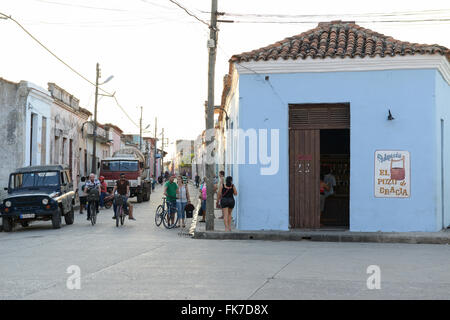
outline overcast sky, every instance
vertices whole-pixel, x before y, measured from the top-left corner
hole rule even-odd
[[[144,126],[151,125],[150,130],[154,133],[154,119],[158,116],[158,133],[165,127],[165,136],[172,142],[178,139],[195,139],[205,127],[204,102],[207,97],[207,49],[208,27],[194,19],[168,0],[0,0],[0,12],[11,15],[61,58],[91,80],[95,82],[95,65],[99,61],[102,71],[102,80],[113,74],[115,78],[103,86],[104,90],[115,91],[118,100],[135,123],[139,123],[140,106],[144,107]],[[313,21],[313,23],[222,23],[219,27],[219,47],[217,56],[215,102],[220,103],[223,76],[228,72],[228,61],[231,55],[259,48],[315,27],[317,21],[344,20],[354,20],[362,26],[404,41],[431,44],[436,43],[450,48],[450,22],[394,23],[371,23],[370,21],[384,19],[405,19],[450,18],[450,1],[395,1],[389,0],[367,1],[344,1],[328,0],[314,1],[282,0],[273,1],[259,0],[219,0],[219,11],[244,16],[225,16],[220,19],[233,19],[237,21],[286,21],[290,22]],[[13,81],[27,80],[47,89],[47,82],[54,82],[78,98],[82,106],[93,111],[94,97],[94,87],[64,66],[30,38],[12,21],[0,20],[1,47],[0,54],[0,77]],[[139,129],[128,119],[111,98],[103,97],[99,102],[98,120],[103,123],[109,122],[118,125],[127,133],[138,133]],[[200,18],[209,21],[210,0],[177,0]],[[440,9],[445,11],[415,15],[389,16],[382,17],[362,14],[421,11]],[[320,17],[272,17],[268,14],[289,15],[320,15]],[[262,17],[247,15],[256,13],[266,15]]]

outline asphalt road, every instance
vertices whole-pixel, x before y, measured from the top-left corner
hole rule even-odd
[[[126,221],[124,227],[116,228],[112,215],[112,209],[101,211],[96,226],[91,226],[85,215],[76,214],[75,224],[53,231],[50,222],[39,222],[27,228],[17,227],[14,233],[0,232],[0,299],[450,299],[450,247],[446,245],[377,244],[352,243],[290,242],[217,240],[195,240],[179,234],[180,229],[167,230],[154,224],[154,212],[161,199],[161,186],[151,196],[151,201],[135,205],[135,215],[137,221]],[[370,275],[366,270],[372,264],[380,267],[380,289],[368,289],[367,280]],[[75,279],[76,273],[66,273],[70,265],[80,269],[79,283]],[[74,287],[78,283],[80,288],[68,289]]]

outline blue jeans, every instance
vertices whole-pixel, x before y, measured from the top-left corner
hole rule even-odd
[[[123,195],[122,194],[123,201],[124,205],[123,203],[123,208],[126,213],[127,211],[127,203],[128,197]],[[116,212],[117,206],[114,200],[113,205],[113,209],[115,214]]]
[[[177,210],[177,204],[176,200],[167,200],[167,205],[169,214],[174,214]]]
[[[177,213],[178,219],[185,219],[185,208],[187,204],[187,202],[183,202],[177,201],[177,205],[178,215]]]
[[[201,207],[204,212],[206,211],[206,200],[202,200]]]
[[[100,195],[100,207],[104,207],[104,199],[107,195],[107,194],[106,192],[102,192]]]

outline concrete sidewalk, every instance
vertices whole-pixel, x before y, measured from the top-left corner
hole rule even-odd
[[[193,236],[195,239],[246,240],[292,241],[303,241],[301,240],[332,242],[364,242],[387,243],[431,244],[450,244],[450,229],[438,232],[351,232],[347,230],[332,229],[310,230],[301,230],[297,229],[286,231],[265,230],[257,231],[248,231],[236,230],[233,225],[231,232],[225,232],[223,220],[217,218],[221,213],[216,210],[215,214],[214,231],[205,231],[205,223],[197,223]]]

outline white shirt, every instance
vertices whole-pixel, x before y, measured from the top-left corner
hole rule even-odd
[[[336,185],[336,180],[333,174],[332,175],[331,173],[324,176],[324,181],[330,188],[330,190],[329,191],[325,190],[325,197],[327,197],[334,194],[334,188]]]
[[[179,192],[179,199],[178,197],[177,202],[187,202],[186,187],[184,186],[178,188]]]

